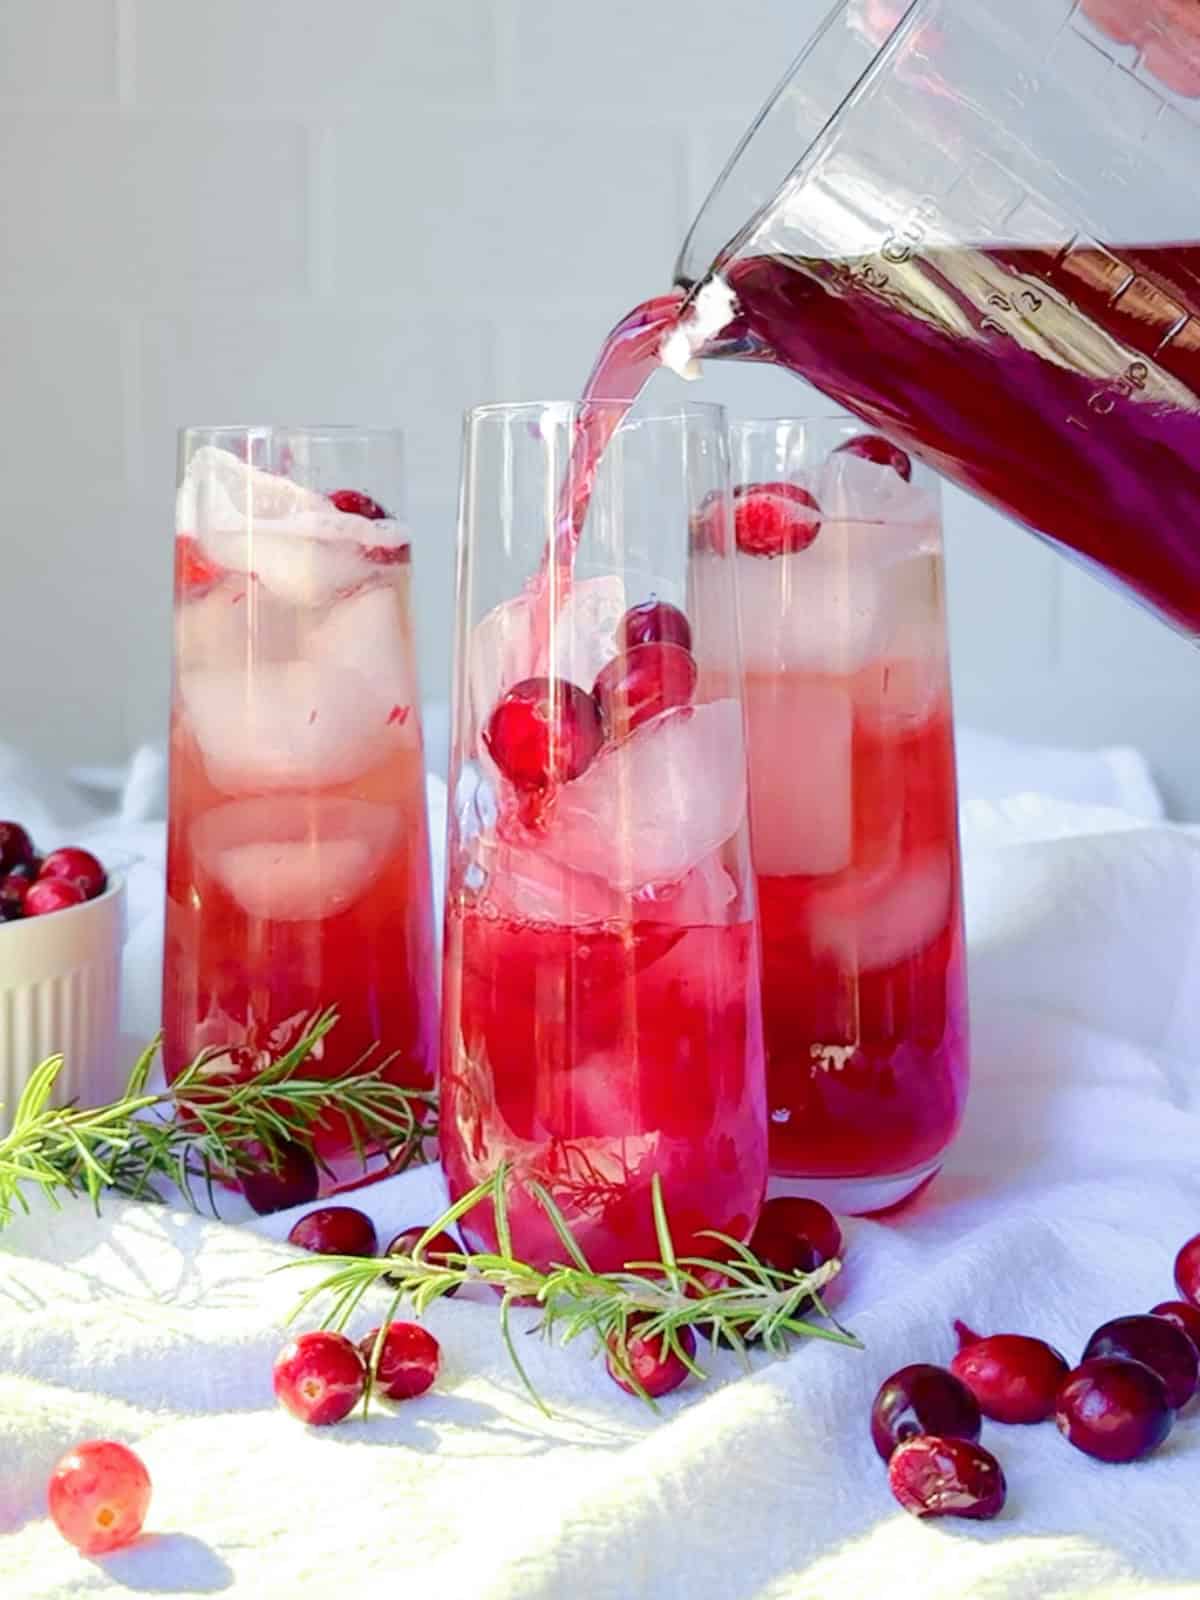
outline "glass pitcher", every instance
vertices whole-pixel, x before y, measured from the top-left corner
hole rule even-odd
[[[914,0],[841,0],[748,132],[692,228],[676,270],[691,299],[684,327],[691,353],[781,363],[964,487],[1116,580],[1183,632],[1200,634],[1200,7],[1177,0]]]

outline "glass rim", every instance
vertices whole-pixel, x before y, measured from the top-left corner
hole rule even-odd
[[[687,401],[667,410],[634,413],[634,403],[618,400],[593,400],[577,399],[567,401],[491,402],[467,408],[463,415],[468,424],[496,417],[504,418],[541,417],[550,414],[554,420],[570,421],[584,411],[617,412],[627,414],[631,425],[649,422],[683,421],[690,418],[720,421],[728,418],[727,408],[717,401]]]
[[[278,435],[294,435],[313,439],[345,440],[359,438],[403,438],[404,430],[400,425],[333,423],[258,423],[226,424],[183,424],[176,430],[181,441],[191,435],[263,436]]]

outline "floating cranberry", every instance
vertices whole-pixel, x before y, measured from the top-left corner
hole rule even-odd
[[[375,1255],[377,1247],[376,1230],[370,1218],[362,1212],[350,1206],[330,1206],[308,1213],[294,1224],[288,1235],[289,1242],[316,1254],[369,1257]]]
[[[964,1383],[949,1370],[929,1364],[913,1364],[898,1370],[882,1383],[874,1401],[871,1414],[871,1435],[878,1454],[887,1462],[898,1445],[918,1435],[930,1434],[976,1441],[980,1435],[982,1423],[978,1403]]]
[[[697,665],[690,651],[679,645],[667,643],[649,643],[638,645],[610,660],[597,676],[593,692],[608,736],[619,740],[652,718],[671,708],[689,704],[694,696],[697,680]]]
[[[59,1459],[48,1483],[48,1510],[61,1536],[88,1556],[102,1555],[130,1543],[141,1532],[150,1502],[152,1488],[149,1474],[139,1457],[125,1445],[111,1440],[90,1440],[77,1445]]]
[[[1088,1342],[1081,1359],[1084,1363],[1094,1357],[1121,1357],[1142,1363],[1158,1374],[1166,1387],[1168,1403],[1173,1410],[1180,1410],[1191,1399],[1200,1383],[1200,1354],[1186,1333],[1167,1320],[1150,1314],[1141,1314],[1121,1317],[1107,1322],[1094,1332]]]
[[[1040,1339],[1016,1334],[998,1334],[980,1338],[962,1324],[955,1323],[962,1347],[951,1363],[951,1371],[971,1390],[985,1418],[1014,1425],[1039,1423],[1053,1414],[1058,1390],[1070,1371],[1068,1362],[1056,1349]]]
[[[23,914],[28,917],[41,916],[83,904],[87,895],[78,884],[66,879],[51,878],[38,880],[28,886],[23,905]]]
[[[737,548],[745,554],[768,557],[803,551],[813,543],[821,530],[820,507],[811,494],[801,486],[786,482],[741,485],[734,489],[734,525]]]
[[[1175,1264],[1175,1281],[1182,1298],[1200,1309],[1200,1234],[1187,1242],[1178,1253]]]
[[[11,821],[0,821],[0,875],[7,875],[31,862],[35,854],[33,843],[27,831],[18,823]]]
[[[330,494],[328,498],[338,511],[372,520],[386,520],[387,513],[378,502],[364,493],[351,489],[339,489]]]
[[[301,1335],[289,1342],[276,1358],[273,1370],[274,1393],[285,1408],[302,1421],[317,1426],[333,1424],[347,1416],[363,1395],[367,1377],[367,1368],[356,1346],[342,1334],[330,1331],[313,1331]]]
[[[452,1236],[445,1232],[438,1232],[432,1236],[421,1255],[422,1260],[433,1266],[445,1265],[454,1267],[459,1263],[446,1261],[446,1253],[450,1252],[460,1255],[464,1253],[462,1247]],[[398,1255],[411,1257],[419,1241],[427,1230],[425,1226],[417,1225],[402,1230],[387,1244],[384,1256]],[[456,1284],[445,1292],[447,1296],[454,1296],[462,1285]],[[394,1283],[398,1281],[395,1275],[384,1274],[388,1281]]]
[[[485,745],[502,773],[519,789],[538,790],[577,778],[589,765],[604,743],[600,716],[594,697],[565,679],[532,678],[511,687],[492,712],[483,735]]]
[[[375,1384],[389,1399],[402,1400],[416,1397],[428,1390],[436,1380],[440,1359],[440,1346],[435,1337],[419,1324],[413,1322],[396,1321],[389,1323],[385,1333],[376,1370]],[[358,1342],[358,1351],[369,1369],[379,1332],[378,1326]]]
[[[689,1368],[662,1335],[642,1335],[637,1330],[650,1319],[646,1317],[632,1317],[627,1325],[624,1342],[624,1364],[618,1359],[621,1343],[616,1334],[610,1336],[606,1364],[608,1375],[625,1392],[636,1395],[639,1391],[628,1375],[632,1374],[643,1393],[653,1400],[679,1387],[690,1375]],[[685,1325],[677,1330],[678,1344],[690,1360],[695,1354],[695,1340],[691,1328]]]
[[[879,465],[893,468],[904,481],[909,482],[912,476],[912,462],[907,453],[880,435],[862,434],[836,448],[834,454],[849,454]]]
[[[907,1511],[920,1518],[950,1516],[979,1520],[991,1519],[1004,1507],[1007,1483],[998,1461],[988,1450],[967,1439],[924,1434],[900,1443],[890,1458],[888,1468],[889,1485],[896,1500]]]
[[[308,1148],[291,1141],[283,1141],[271,1153],[259,1145],[248,1146],[243,1153],[247,1159],[257,1163],[253,1170],[238,1173],[244,1197],[257,1214],[267,1214],[309,1203],[318,1196],[320,1177],[316,1162]]]
[[[66,847],[50,852],[44,859],[38,875],[38,881],[57,880],[75,883],[83,892],[85,898],[93,899],[105,890],[107,880],[104,868],[94,855],[78,847]]]
[[[674,605],[652,599],[632,607],[624,614],[615,631],[616,642],[624,650],[631,650],[638,645],[650,643],[676,644],[685,650],[691,650],[692,636],[691,626],[685,614]]]
[[[1057,1396],[1055,1421],[1061,1433],[1077,1448],[1100,1460],[1122,1463],[1141,1459],[1159,1446],[1169,1434],[1174,1418],[1163,1380],[1145,1364],[1122,1357],[1098,1357],[1085,1361],[1068,1376]]]
[[[25,901],[31,885],[26,877],[13,873],[0,878],[0,921],[10,921],[20,919],[25,913]]]
[[[1189,1337],[1200,1354],[1200,1309],[1184,1301],[1167,1301],[1155,1306],[1150,1314],[1154,1316],[1162,1317],[1171,1322]]]

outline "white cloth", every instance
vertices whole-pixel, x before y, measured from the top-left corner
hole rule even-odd
[[[557,1417],[548,1423],[524,1399],[497,1334],[494,1302],[460,1298],[428,1314],[445,1356],[437,1391],[394,1411],[327,1430],[306,1430],[272,1403],[269,1369],[304,1270],[275,1275],[288,1215],[234,1228],[168,1210],[109,1202],[100,1221],[83,1204],[19,1222],[0,1238],[0,1594],[7,1600],[58,1600],[131,1588],[147,1594],[222,1592],[257,1599],[424,1594],[443,1600],[675,1600],[867,1600],[910,1595],[929,1600],[1048,1596],[1061,1600],[1200,1595],[1200,1414],[1185,1413],[1165,1449],[1138,1467],[1106,1467],[1071,1450],[1052,1427],[984,1429],[1009,1478],[1009,1506],[992,1524],[917,1523],[896,1508],[866,1432],[869,1403],[880,1378],[905,1362],[949,1360],[956,1315],[985,1331],[1039,1332],[1073,1357],[1099,1321],[1170,1297],[1173,1250],[1200,1227],[1200,840],[1152,818],[1111,810],[1112,792],[1006,796],[996,785],[981,799],[964,786],[974,1043],[974,1087],[966,1127],[940,1178],[911,1209],[885,1220],[852,1222],[838,1314],[865,1340],[864,1354],[814,1343],[743,1376],[733,1355],[703,1356],[713,1376],[664,1400],[661,1421],[615,1389],[583,1352],[522,1339],[522,1355]],[[64,1546],[43,1514],[45,1477],[67,1444],[95,1434],[125,1438],[141,1452],[156,1482],[147,1540],[97,1565]],[[433,1217],[442,1200],[436,1169],[380,1184],[359,1197],[384,1232]]]

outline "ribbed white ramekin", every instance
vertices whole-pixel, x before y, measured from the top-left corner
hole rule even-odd
[[[51,1054],[65,1057],[54,1098],[57,1105],[74,1099],[82,1106],[104,1103],[120,1093],[132,1063],[118,1060],[120,972],[124,925],[124,885],[114,878],[104,893],[92,901],[49,914],[0,925],[0,1135],[9,1130],[15,1106],[33,1067]]]

